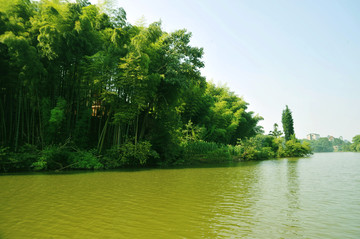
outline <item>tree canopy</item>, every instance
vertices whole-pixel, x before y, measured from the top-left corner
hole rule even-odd
[[[286,104],[286,108],[283,110],[282,115],[282,121],[283,129],[285,137],[285,141],[291,140],[289,139],[295,134],[294,129],[294,125],[293,121],[292,114],[291,110],[289,109],[287,105]]]

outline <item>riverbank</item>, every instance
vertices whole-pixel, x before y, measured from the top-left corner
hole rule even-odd
[[[49,146],[41,150],[35,146],[29,144],[22,146],[18,152],[13,152],[8,148],[0,148],[0,172],[33,171],[48,171],[89,170],[128,168],[165,167],[187,166],[198,165],[213,164],[231,162],[265,160],[265,159],[285,157],[299,157],[311,154],[311,150],[306,142],[301,142],[295,138],[285,142],[283,138],[277,138],[272,136],[262,135],[257,136],[244,140],[239,141],[237,145],[225,145],[212,142],[198,141],[186,141],[180,144],[177,152],[172,152],[177,155],[170,160],[166,158],[160,158],[159,154],[148,144],[137,144],[139,145],[128,144],[121,148],[112,148],[100,154],[95,148],[87,150],[78,148],[70,141],[62,145],[55,145]]]

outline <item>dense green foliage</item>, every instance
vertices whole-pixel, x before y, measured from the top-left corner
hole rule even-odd
[[[354,136],[352,140],[352,144],[347,148],[349,152],[350,151],[355,152],[360,152],[360,135],[355,135],[357,136]]]
[[[285,141],[286,141],[290,140],[293,135],[295,134],[294,129],[292,114],[291,110],[289,109],[287,105],[286,104],[286,108],[283,110],[282,115],[282,121],[283,129],[285,136]]]
[[[169,33],[163,31],[159,21],[147,26],[134,26],[127,23],[124,9],[110,9],[93,5],[84,0],[74,2],[17,0],[10,2],[1,0],[0,15],[0,129],[0,164],[3,169],[39,169],[57,170],[71,168],[112,168],[130,166],[180,164],[189,153],[194,142],[203,141],[198,146],[206,144],[227,145],[236,145],[237,140],[254,136],[262,130],[257,124],[262,118],[247,110],[247,103],[224,86],[217,86],[207,82],[201,74],[203,49],[190,46],[191,33],[181,30]],[[219,148],[214,155],[224,153]]]

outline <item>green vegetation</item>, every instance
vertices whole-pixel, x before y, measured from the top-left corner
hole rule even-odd
[[[269,135],[276,137],[280,137],[283,133],[282,131],[278,130],[278,125],[276,122],[274,125],[274,130],[272,131],[270,131]]]
[[[191,164],[198,162],[226,161],[237,159],[249,160],[287,156],[301,156],[309,153],[307,146],[290,137],[293,133],[291,113],[287,108],[283,120],[286,143],[279,137],[281,133],[275,128],[271,136],[264,136],[258,122],[263,118],[247,110],[248,103],[224,86],[217,86],[209,82],[201,75],[203,49],[190,46],[191,33],[181,30],[169,33],[163,31],[160,22],[151,23],[148,27],[130,25],[126,20],[126,12],[122,9],[109,9],[91,4],[84,0],[74,2],[17,0],[12,2],[2,1],[0,9],[0,134],[0,166],[2,171],[15,170],[44,170],[91,169]]]
[[[286,104],[286,108],[283,110],[282,115],[282,123],[285,136],[285,141],[286,141],[290,140],[293,135],[295,134],[294,129],[293,122],[292,113]]]
[[[360,152],[360,135],[355,135],[357,136],[353,137],[352,142],[352,144],[348,147],[348,151],[356,152]]]

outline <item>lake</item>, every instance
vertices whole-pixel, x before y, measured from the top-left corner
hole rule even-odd
[[[51,174],[10,174],[0,176],[0,238],[193,238],[360,238],[360,153],[319,153],[307,158],[291,159],[279,159],[200,168],[170,169],[157,169],[126,171],[79,172]]]

